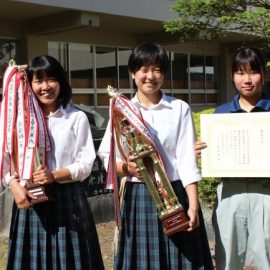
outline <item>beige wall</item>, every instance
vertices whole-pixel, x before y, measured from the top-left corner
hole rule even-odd
[[[0,37],[17,38],[22,38],[25,34],[25,29],[24,24],[17,22],[5,20],[0,20]]]
[[[27,59],[29,60],[34,57],[40,55],[48,54],[48,44],[47,37],[45,36],[34,36],[28,35],[27,38],[27,50],[26,55],[27,53]]]
[[[140,36],[135,34],[119,32],[110,30],[105,31],[98,28],[84,27],[82,28],[77,28],[77,29],[60,32],[53,33],[47,36],[48,40],[53,41],[58,41],[84,43],[95,44],[100,45],[123,46],[132,47],[140,41]]]
[[[164,45],[164,47],[168,50],[178,52],[188,53],[195,54],[209,55],[214,56],[218,56],[220,53],[220,45],[218,42],[210,41],[191,41],[193,42],[177,43],[169,45]]]
[[[48,53],[48,41],[59,42],[86,43],[91,44],[99,45],[118,46],[128,47],[132,48],[137,45],[140,41],[140,36],[131,34],[108,31],[101,31],[96,28],[93,29],[85,27],[85,28],[71,30],[46,34],[27,35],[27,58],[30,59],[35,56]]]

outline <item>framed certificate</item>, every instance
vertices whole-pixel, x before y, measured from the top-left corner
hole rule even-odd
[[[270,177],[270,112],[259,112],[257,113],[237,113],[215,114],[203,114],[200,116],[201,132],[201,141],[207,142],[207,148],[202,151],[202,157],[201,161],[203,177]]]

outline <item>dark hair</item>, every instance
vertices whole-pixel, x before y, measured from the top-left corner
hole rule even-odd
[[[59,106],[62,105],[64,109],[68,104],[71,98],[72,94],[72,90],[67,79],[65,72],[63,68],[59,62],[53,57],[52,56],[44,55],[45,56],[40,56],[33,58],[30,62],[28,66],[27,73],[29,82],[31,83],[33,78],[33,75],[40,79],[49,78],[53,78],[57,80],[59,82],[60,86],[60,93],[58,98],[59,104]]]
[[[257,72],[261,74],[263,80],[264,82],[264,78],[266,71],[266,61],[264,56],[261,50],[257,48],[241,48],[235,55],[233,59],[232,66],[232,75],[239,70],[245,70],[248,66],[252,70]]]
[[[131,54],[128,61],[128,66],[130,73],[134,73],[139,70],[142,66],[148,66],[153,65],[158,66],[163,74],[165,74],[168,69],[169,65],[169,61],[168,56],[164,49],[157,43],[149,42],[144,42],[136,47]]]

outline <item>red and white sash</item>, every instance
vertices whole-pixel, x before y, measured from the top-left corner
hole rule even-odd
[[[156,151],[160,164],[164,169],[164,166],[161,157],[158,153],[158,151],[153,138],[144,121],[141,114],[139,108],[135,106],[132,102],[123,95],[117,92],[116,90],[109,86],[108,91],[112,98],[110,102],[110,116],[111,130],[110,151],[109,162],[108,166],[107,173],[106,187],[114,190],[114,202],[117,226],[120,228],[121,224],[120,214],[119,191],[117,179],[116,164],[116,157],[115,150],[116,138],[115,125],[114,121],[117,121],[115,116],[115,112],[117,112],[125,118],[132,126]],[[162,181],[158,184],[162,186]],[[166,190],[163,191],[166,193]]]
[[[119,230],[121,227],[120,207],[119,194],[119,188],[117,180],[116,162],[115,147],[115,127],[114,123],[115,119],[115,113],[116,111],[129,121],[136,130],[154,147],[155,147],[154,139],[153,141],[151,134],[145,124],[138,108],[129,100],[124,96],[119,93],[115,93],[110,101],[110,122],[111,126],[110,127],[111,131],[110,150],[109,162],[107,171],[106,188],[114,190],[114,203],[116,223]]]
[[[0,176],[1,182],[4,176],[3,173],[9,169],[14,168],[17,176],[20,180],[32,179],[33,165],[35,157],[35,153],[38,149],[42,160],[42,164],[46,166],[46,151],[50,150],[50,143],[45,116],[41,109],[35,96],[29,84],[26,73],[23,69],[19,71],[18,66],[12,65],[14,66],[8,66],[4,73],[3,82],[3,92],[0,110],[0,147],[1,151],[0,160]]]
[[[114,114],[116,110],[119,113],[130,122],[130,123],[146,141],[150,144],[156,149],[157,149],[151,134],[144,122],[139,109],[128,99],[123,95],[118,93],[113,96],[110,102],[110,113],[111,133],[112,135],[110,145],[110,154],[108,168],[107,173],[107,177],[106,186],[115,189],[116,178],[117,179],[115,166],[116,162],[115,153],[115,136],[114,123],[113,125],[114,119]]]

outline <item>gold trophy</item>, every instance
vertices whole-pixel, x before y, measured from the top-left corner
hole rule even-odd
[[[180,204],[176,195],[166,174],[155,147],[149,143],[127,118],[117,110],[114,110],[112,115],[115,128],[116,140],[119,150],[122,156],[124,155],[120,143],[120,135],[125,136],[125,142],[128,148],[130,154],[134,156],[134,160],[140,170],[142,178],[148,189],[152,197],[157,208],[158,215],[163,225],[165,235],[169,236],[177,232],[186,230],[189,226],[189,220],[182,205]],[[109,93],[113,90],[108,88]]]

